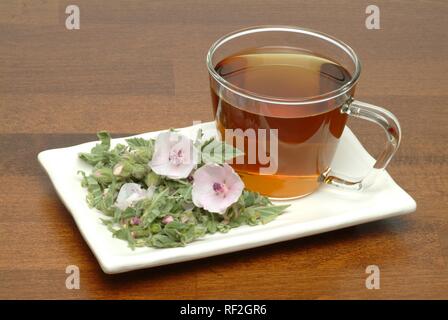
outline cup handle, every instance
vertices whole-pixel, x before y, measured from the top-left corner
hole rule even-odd
[[[341,107],[341,112],[353,117],[368,120],[377,124],[384,129],[387,139],[386,147],[376,160],[376,161],[372,169],[370,169],[366,176],[360,180],[356,181],[351,181],[340,178],[330,172],[323,177],[325,183],[351,189],[359,189],[367,187],[373,183],[378,173],[385,169],[399,147],[401,139],[401,129],[398,120],[392,113],[385,109],[377,106],[351,99]]]

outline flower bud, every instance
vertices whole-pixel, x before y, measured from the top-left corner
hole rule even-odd
[[[130,220],[130,224],[133,225],[139,225],[141,223],[141,219],[138,217],[132,217]]]
[[[174,221],[174,218],[170,215],[165,216],[162,220],[162,223],[165,224],[169,224],[169,223]]]
[[[159,223],[154,223],[150,225],[150,227],[151,233],[155,234],[160,232],[162,229]]]
[[[148,162],[150,157],[149,150],[148,148],[139,148],[135,150],[133,150],[132,155],[133,160],[138,163],[146,163]]]
[[[131,164],[129,162],[125,161],[123,162],[118,163],[114,166],[113,173],[114,175],[119,177],[126,178],[130,176],[132,172],[133,168]]]
[[[144,181],[145,183],[148,187],[152,186],[156,186],[159,184],[160,180],[160,176],[159,176],[155,173],[151,171],[146,176]]]
[[[141,164],[134,164],[132,168],[132,176],[135,178],[140,180],[141,179],[144,177],[147,171],[147,167]]]
[[[113,176],[112,169],[105,167],[104,167],[96,170],[93,174],[94,179],[99,183],[105,185],[109,184],[112,182]]]

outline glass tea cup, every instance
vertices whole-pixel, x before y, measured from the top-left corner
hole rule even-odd
[[[233,32],[222,37],[211,46],[207,55],[207,66],[209,73],[213,110],[217,128],[221,138],[245,153],[230,163],[242,178],[247,188],[275,199],[290,199],[304,196],[313,192],[323,183],[358,189],[368,186],[374,181],[377,172],[385,168],[398,148],[401,136],[400,126],[395,116],[383,108],[355,100],[353,96],[361,71],[361,65],[353,49],[341,41],[323,33],[293,26],[259,26]],[[386,148],[379,156],[371,170],[362,178],[340,177],[332,171],[331,164],[347,121],[348,116],[372,121],[383,128],[387,136]]]

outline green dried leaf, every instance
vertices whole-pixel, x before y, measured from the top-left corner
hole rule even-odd
[[[287,208],[290,206],[288,205],[271,206],[273,205],[269,206],[259,207],[250,207],[245,209],[244,211],[249,217],[250,222],[255,223],[259,220],[262,224],[266,224],[274,219]]]
[[[146,140],[143,138],[137,137],[132,138],[126,139],[126,141],[128,145],[131,149],[137,149],[140,147],[148,147],[151,145],[151,141],[150,140]]]
[[[173,240],[168,236],[163,234],[156,234],[151,238],[150,242],[151,246],[158,248],[169,248],[185,246],[181,243]]]
[[[148,226],[149,225],[157,218],[163,214],[166,214],[170,211],[163,210],[163,211],[159,209],[168,203],[166,198],[168,194],[169,189],[165,187],[165,189],[155,193],[152,199],[144,210],[143,213],[142,218],[144,225]]]

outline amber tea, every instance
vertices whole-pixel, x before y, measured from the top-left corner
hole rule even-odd
[[[338,90],[351,79],[349,72],[336,62],[308,51],[287,47],[260,47],[243,51],[227,57],[215,65],[215,71],[229,83],[237,87],[244,93],[253,97],[255,102],[250,105],[240,104],[238,98],[229,93],[224,97],[212,84],[212,99],[215,118],[222,138],[235,145],[235,137],[226,137],[226,129],[237,130],[244,133],[248,129],[256,131],[260,129],[276,129],[276,154],[268,154],[272,161],[276,161],[276,172],[272,174],[261,174],[260,169],[268,165],[258,160],[249,162],[248,145],[252,144],[259,146],[258,136],[244,135],[245,154],[243,163],[231,165],[241,176],[247,188],[275,198],[284,198],[302,196],[312,192],[319,186],[319,177],[328,170],[346,123],[347,115],[341,112],[337,100],[333,99],[310,106],[273,104],[263,103],[264,99],[283,101],[298,101],[310,99]],[[267,145],[271,144],[271,137],[267,134]]]

